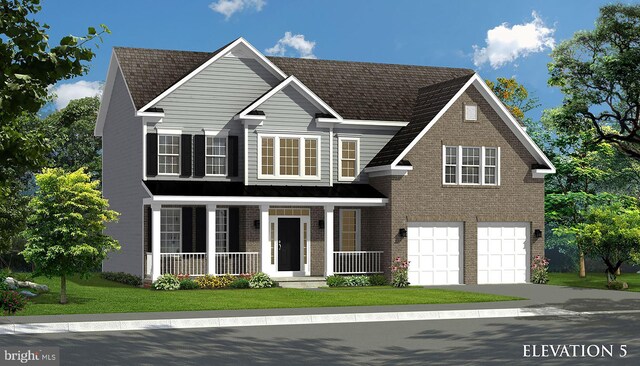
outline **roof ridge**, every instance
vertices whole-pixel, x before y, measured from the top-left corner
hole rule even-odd
[[[413,68],[431,68],[436,69],[459,70],[464,70],[474,72],[475,74],[475,70],[469,68],[451,67],[443,66],[421,65],[410,64],[388,63],[383,62],[361,61],[340,60],[330,59],[315,59],[296,57],[269,56],[265,56],[271,60],[275,59],[286,60],[294,60],[306,62],[332,62],[353,64],[376,65],[382,65],[397,66]]]

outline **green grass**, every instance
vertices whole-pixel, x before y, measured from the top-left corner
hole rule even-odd
[[[601,289],[607,289],[606,284],[606,277],[604,273],[588,273],[585,278],[580,278],[577,273],[549,273],[549,280],[548,284],[551,285],[577,287]],[[640,292],[640,274],[636,273],[623,273],[622,275],[617,277],[618,281],[627,282],[629,286],[629,291]]]
[[[403,289],[389,287],[349,288],[318,290],[274,288],[269,289],[219,290],[157,291],[129,286],[105,280],[96,275],[86,280],[74,278],[67,281],[69,304],[59,305],[59,279],[35,278],[36,283],[48,284],[51,291],[34,298],[24,311],[20,312],[16,315],[45,315],[68,314],[178,311],[256,309],[382,305],[435,304],[519,300],[520,298],[468,292],[410,287]]]

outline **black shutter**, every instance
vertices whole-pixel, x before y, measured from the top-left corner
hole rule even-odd
[[[193,226],[193,212],[191,207],[183,207],[182,210],[182,252],[188,253],[193,252],[193,239],[192,241],[193,236],[192,232]]]
[[[229,252],[240,252],[239,243],[239,207],[230,207],[229,210],[229,223],[228,221],[229,229]]]
[[[157,176],[158,170],[157,162],[158,146],[158,135],[154,133],[148,133],[147,136],[146,148],[147,148],[146,154],[147,162],[146,168],[147,172],[147,176]]]
[[[152,210],[150,206],[147,206],[145,211],[145,215],[147,216],[147,246],[145,249],[146,252],[151,252],[152,250]]]
[[[207,234],[206,221],[206,209],[203,207],[195,207],[195,225],[196,229],[195,234],[195,252],[202,253],[206,252],[206,238]]]
[[[194,168],[193,177],[205,177],[205,135],[194,135]]]
[[[190,177],[192,172],[192,135],[188,134],[182,134],[181,137],[181,177]]]
[[[239,153],[238,148],[238,136],[228,136],[228,177],[237,177],[238,175]]]

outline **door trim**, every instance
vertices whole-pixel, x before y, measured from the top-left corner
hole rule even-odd
[[[269,225],[274,225],[275,230],[274,230],[276,238],[273,242],[277,247],[278,239],[278,218],[296,218],[300,220],[300,271],[278,271],[278,259],[277,250],[275,250],[274,257],[274,262],[271,266],[273,270],[272,272],[274,276],[281,277],[289,277],[310,276],[311,254],[310,256],[311,239],[311,233],[310,216],[290,215],[269,215]],[[304,249],[305,245],[304,240],[304,224],[307,223],[307,230],[306,253],[307,263],[304,265]]]

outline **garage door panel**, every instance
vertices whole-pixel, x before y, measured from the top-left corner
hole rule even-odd
[[[529,223],[496,223],[478,223],[478,283],[521,283],[527,281],[528,267],[528,253],[530,244],[529,239]]]
[[[409,278],[411,284],[418,285],[461,284],[459,263],[461,252],[462,223],[409,223],[408,232],[408,257],[410,261]],[[417,258],[420,260],[414,260],[410,258]]]

